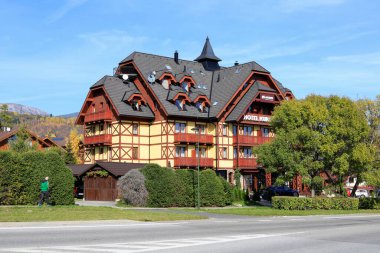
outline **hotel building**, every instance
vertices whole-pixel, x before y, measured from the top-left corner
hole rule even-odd
[[[294,99],[293,94],[271,75],[269,71],[254,61],[226,67],[219,65],[220,59],[214,53],[208,37],[201,53],[194,61],[180,59],[177,50],[172,57],[167,57],[138,52],[134,52],[120,62],[112,76],[105,76],[91,86],[76,122],[84,127],[84,160],[87,165],[99,162],[142,163],[156,163],[163,166],[179,169],[186,168],[197,168],[199,163],[200,169],[211,168],[232,183],[234,179],[234,171],[238,169],[242,175],[243,187],[251,190],[258,189],[262,184],[271,185],[271,177],[257,164],[255,155],[252,151],[253,147],[270,141],[274,136],[268,123],[275,106],[285,99]]]

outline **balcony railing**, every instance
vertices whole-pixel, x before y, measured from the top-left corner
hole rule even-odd
[[[85,123],[97,121],[102,121],[102,120],[106,121],[108,120],[112,120],[112,115],[110,111],[107,111],[103,110],[101,111],[96,112],[92,113],[89,113],[85,114]]]
[[[256,158],[238,158],[238,161],[235,157],[234,160],[234,167],[245,168],[256,168],[257,164]]]
[[[272,139],[273,141],[273,137],[252,136],[245,135],[240,135],[236,136],[233,136],[233,144],[237,144],[250,146],[263,144],[271,141]]]
[[[198,165],[198,158],[196,157],[178,157],[174,158],[174,166],[177,167],[197,167]],[[202,167],[213,167],[213,158],[202,158],[202,156],[199,160],[199,166]]]
[[[204,134],[198,134],[200,135],[193,133],[175,133],[174,136],[174,142],[177,143],[197,143],[199,138],[199,143],[202,144],[213,144],[213,137],[212,135]]]
[[[112,135],[110,134],[100,134],[102,135],[89,136],[85,136],[84,139],[84,145],[94,145],[98,144],[107,145],[111,145],[112,143]]]

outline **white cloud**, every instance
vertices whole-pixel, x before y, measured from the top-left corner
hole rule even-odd
[[[345,0],[282,0],[279,5],[280,10],[284,12],[288,12],[288,13],[306,10],[315,8],[320,7],[326,7],[337,6],[342,4],[347,1]]]
[[[348,63],[364,65],[380,65],[380,52],[372,52],[374,53],[358,54],[351,55],[335,56],[330,56],[325,58],[325,61],[332,62],[344,63]]]
[[[118,49],[122,48],[131,49],[135,50],[138,46],[139,48],[143,42],[149,41],[147,37],[139,36],[131,36],[128,32],[119,30],[114,30],[112,31],[105,31],[93,33],[88,33],[79,35],[79,39],[80,38],[88,42],[96,47],[101,50]],[[127,52],[131,52],[131,50],[126,50]]]
[[[48,23],[52,23],[57,21],[64,17],[65,15],[73,9],[85,3],[88,0],[67,0],[65,4],[48,17],[47,20]]]

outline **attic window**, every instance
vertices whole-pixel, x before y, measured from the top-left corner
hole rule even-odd
[[[199,111],[200,112],[207,112],[207,108],[208,109],[207,105],[205,101],[200,101],[196,103],[196,107]]]
[[[182,82],[181,86],[185,92],[189,92],[189,88],[190,86],[188,82]]]
[[[142,111],[141,106],[141,102],[140,100],[136,100],[136,99],[132,101],[131,104],[133,110],[136,111]]]
[[[177,99],[175,103],[176,103],[177,108],[181,111],[186,111],[185,103],[186,103],[184,99]]]

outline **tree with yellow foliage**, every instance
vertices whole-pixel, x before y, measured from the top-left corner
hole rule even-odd
[[[75,159],[75,163],[80,164],[78,163],[83,163],[83,158],[81,155],[80,149],[83,136],[82,135],[78,133],[77,129],[73,128],[70,132],[69,138],[67,142],[67,147],[71,147],[72,152]]]

